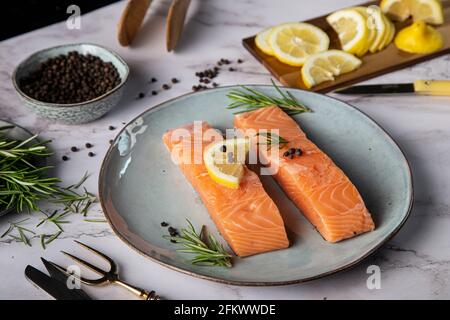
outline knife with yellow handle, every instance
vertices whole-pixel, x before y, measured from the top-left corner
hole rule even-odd
[[[450,80],[417,80],[412,83],[388,84],[367,85],[363,85],[353,86],[341,89],[334,91],[335,93],[344,94],[389,94],[410,93],[414,93],[424,95],[431,95],[450,96]]]

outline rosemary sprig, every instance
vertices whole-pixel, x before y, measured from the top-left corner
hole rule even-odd
[[[165,238],[176,242],[183,246],[183,249],[178,249],[179,252],[195,254],[195,256],[191,259],[191,263],[199,265],[212,266],[232,267],[231,256],[224,248],[212,235],[205,235],[205,226],[202,226],[200,233],[197,233],[191,222],[187,220],[189,227],[181,229],[181,234],[174,236],[162,236]]]
[[[289,141],[282,137],[274,133],[268,132],[261,132],[256,134],[256,136],[263,136],[266,140],[263,142],[258,141],[257,144],[260,145],[266,145],[268,149],[270,146],[274,145],[278,145],[280,149],[287,145]]]
[[[26,221],[30,219],[28,218],[25,219],[12,223],[11,222],[9,227],[0,237],[1,238],[3,238],[8,235],[10,237],[29,246],[31,246],[30,240],[27,235],[28,234],[32,234],[33,236],[37,233],[29,229],[22,226],[22,224]],[[18,235],[14,235],[10,233],[17,229]]]
[[[38,142],[36,135],[22,141],[17,141],[9,139],[3,134],[3,130],[11,128],[11,126],[0,128],[0,207],[4,209],[14,208],[17,212],[31,212],[40,210],[38,202],[42,200],[47,200],[53,203],[63,204],[65,211],[80,213],[86,215],[91,204],[96,201],[96,197],[85,189],[81,192],[76,191],[85,182],[88,177],[87,172],[78,183],[65,188],[59,186],[60,180],[55,177],[48,177],[47,172],[53,167],[47,166],[38,167],[37,164],[42,162],[52,154],[48,147],[49,141]]]
[[[60,234],[62,234],[63,231],[59,230],[61,231],[57,231],[56,233],[47,235],[48,234],[41,234],[40,237],[40,241],[41,245],[44,250],[46,249],[46,245],[50,244],[53,241],[58,238]]]
[[[274,87],[281,97],[275,97],[267,95],[261,92],[245,86],[241,86],[242,90],[231,90],[227,95],[227,97],[234,101],[228,106],[228,109],[242,109],[233,113],[235,114],[244,113],[265,107],[275,105],[279,107],[288,114],[292,116],[293,115],[305,112],[311,112],[312,110],[298,101],[289,91],[282,92],[278,86],[271,80]]]
[[[65,211],[64,210],[61,214],[58,210],[54,210],[52,214],[48,215],[45,212],[41,211],[45,216],[46,214],[46,218],[41,219],[41,220],[36,227],[38,227],[42,225],[42,224],[46,222],[50,222],[52,223],[62,232],[64,231],[61,225],[70,223],[70,221],[66,220],[62,220],[71,212]]]

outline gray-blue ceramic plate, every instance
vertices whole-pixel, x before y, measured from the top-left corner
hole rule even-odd
[[[157,106],[139,116],[124,128],[115,140],[104,159],[99,180],[99,194],[104,212],[116,234],[133,248],[154,260],[170,268],[201,278],[237,285],[279,285],[301,282],[314,279],[340,271],[354,265],[372,253],[396,233],[408,217],[412,204],[413,192],[410,168],[400,149],[384,130],[368,117],[350,105],[323,95],[294,89],[288,89],[297,99],[315,111],[294,117],[312,140],[328,154],[344,170],[360,191],[377,225],[374,231],[334,244],[326,242],[294,206],[272,179],[267,176],[262,180],[266,189],[277,204],[284,218],[292,244],[288,249],[242,258],[234,258],[234,266],[230,268],[196,266],[189,263],[189,255],[177,252],[177,245],[162,238],[168,231],[160,226],[161,221],[166,221],[176,228],[186,226],[186,217],[197,227],[203,224],[215,235],[220,238],[215,227],[199,197],[186,180],[177,166],[173,164],[161,138],[165,131],[195,120],[206,120],[214,127],[223,129],[232,127],[233,113],[225,108],[229,102],[226,95],[233,87],[225,87],[192,94],[187,94]],[[267,86],[252,86],[256,89],[276,95],[274,88]]]

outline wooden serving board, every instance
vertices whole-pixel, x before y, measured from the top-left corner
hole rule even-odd
[[[393,42],[382,51],[373,54],[369,53],[361,58],[363,63],[360,68],[352,72],[339,76],[333,81],[325,82],[310,89],[312,91],[324,93],[359,82],[396,70],[419,63],[450,52],[450,0],[442,1],[444,11],[445,23],[437,28],[444,36],[444,47],[438,51],[431,54],[412,54],[400,51],[396,47]],[[306,88],[301,78],[301,67],[293,67],[278,61],[275,57],[267,55],[257,48],[254,41],[255,36],[243,39],[243,46],[258,60],[285,86],[303,89],[307,89]],[[325,19],[327,15],[305,21],[320,28],[327,33],[330,39],[330,49],[341,49],[340,43],[337,35]],[[397,31],[413,22],[409,20],[404,22],[395,24]],[[362,5],[367,6],[375,4],[379,4],[379,1],[368,2]]]

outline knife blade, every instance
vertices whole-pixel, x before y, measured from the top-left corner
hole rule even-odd
[[[439,95],[450,96],[450,80],[417,80],[412,83],[387,84],[365,85],[358,85],[336,90],[333,92],[341,94],[391,94],[410,93],[414,93],[426,95]]]
[[[58,300],[85,300],[85,298],[81,297],[79,293],[75,291],[68,288],[65,282],[61,282],[51,277],[37,269],[27,264],[25,271],[25,277],[38,287],[48,293],[49,295]]]
[[[63,270],[65,270],[60,266],[56,264],[41,257],[41,259],[44,265],[49,273],[51,277],[64,284],[68,283],[67,282],[68,276]],[[73,288],[75,289],[68,289],[74,293],[74,294],[79,296],[81,300],[91,300],[91,298],[81,289]]]

